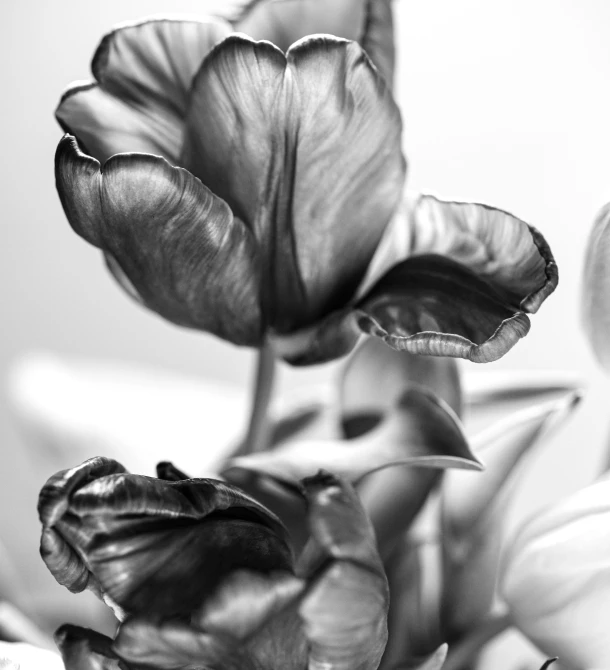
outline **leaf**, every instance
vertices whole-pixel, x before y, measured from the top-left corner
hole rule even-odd
[[[503,521],[523,469],[523,461],[537,445],[542,444],[549,434],[567,419],[578,405],[582,394],[571,392],[562,398],[516,413],[497,423],[473,439],[473,449],[486,465],[485,471],[476,477],[461,476],[458,472],[448,472],[442,487],[442,509],[441,520],[444,555],[444,580],[447,585],[443,607],[446,629],[458,632],[469,630],[487,615],[494,596],[499,557],[504,528]]]
[[[451,409],[431,393],[424,390],[408,389],[401,397],[394,411],[387,414],[382,422],[373,430],[357,438],[347,441],[304,441],[283,445],[271,452],[265,452],[236,458],[225,468],[228,473],[233,467],[269,476],[290,483],[311,475],[323,468],[351,481],[357,481],[371,472],[398,465],[437,468],[455,467],[469,469],[479,469],[480,465],[472,454],[458,421]]]

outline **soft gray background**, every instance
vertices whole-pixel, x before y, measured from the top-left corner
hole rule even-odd
[[[399,64],[398,95],[405,121],[404,145],[410,161],[410,188],[432,190],[441,195],[474,199],[506,208],[540,228],[552,247],[560,268],[560,287],[533,319],[531,334],[493,368],[567,369],[580,372],[589,385],[589,394],[579,414],[546,451],[529,478],[522,505],[530,508],[586,483],[599,465],[608,422],[607,385],[595,366],[579,326],[579,292],[585,242],[594,214],[610,197],[609,165],[610,145],[610,43],[607,38],[610,4],[605,0],[514,0],[510,3],[467,0],[397,0]],[[101,35],[117,22],[159,12],[204,12],[209,5],[199,0],[55,0],[3,0],[0,29],[3,150],[0,166],[0,289],[2,312],[0,375],[4,381],[13,360],[31,349],[134,362],[241,384],[249,378],[252,356],[207,336],[181,330],[134,306],[109,277],[96,250],[74,235],[65,220],[53,184],[53,154],[61,133],[52,116],[59,94],[70,81],[89,77],[88,62]],[[6,393],[0,401],[0,445],[3,467],[0,507],[0,538],[32,584],[47,584],[50,577],[37,565],[36,491],[49,472],[27,448],[8,411]],[[322,368],[313,371],[285,373],[281,382],[292,385],[330,374]],[[205,407],[201,407],[201,431],[205,434]]]

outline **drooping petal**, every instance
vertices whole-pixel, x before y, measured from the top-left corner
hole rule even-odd
[[[74,138],[66,135],[59,144],[56,155],[56,177],[58,191],[66,214],[74,230],[92,244],[112,255],[148,307],[175,323],[209,331],[235,343],[254,345],[260,342],[262,325],[258,298],[259,270],[255,242],[250,232],[221,199],[214,195],[186,170],[171,167],[164,159],[144,154],[118,154],[107,162],[102,173],[98,162],[80,151]]]
[[[488,281],[447,257],[428,255],[410,258],[393,267],[357,304],[359,326],[367,334],[377,336],[394,349],[417,354],[466,358],[474,362],[488,362],[498,359],[528,333],[530,325],[528,318],[506,293],[501,293]]]
[[[185,115],[191,83],[203,60],[212,47],[231,33],[231,25],[218,19],[193,19],[177,17],[154,17],[118,26],[103,38],[93,58],[92,69],[96,82],[73,84],[63,96],[56,112],[57,117],[64,130],[77,136],[91,154],[103,164],[112,154],[136,151],[161,155],[176,165],[182,148]]]
[[[308,670],[322,670],[331,667],[335,670],[377,670],[387,639],[387,615],[389,595],[387,582],[380,559],[377,553],[374,532],[360,504],[356,493],[350,486],[327,473],[322,473],[303,482],[310,507],[310,527],[315,544],[331,563],[323,566],[299,608],[305,624],[305,632],[311,644]]]
[[[254,231],[267,265],[265,303],[273,331],[286,332],[302,327],[346,303],[353,296],[400,196],[405,169],[400,147],[401,122],[399,112],[388,89],[358,44],[330,37],[309,38],[294,45],[286,56],[273,45],[233,35],[217,47],[205,61],[194,82],[183,163],[230,206]]]
[[[112,640],[106,636],[92,630],[72,625],[66,624],[55,633],[55,638],[57,645],[61,652],[66,670],[122,670],[119,658],[112,649]],[[143,666],[142,670],[147,670]]]
[[[394,46],[391,2],[387,0],[327,0],[323,2],[316,0],[258,0],[241,3],[243,7],[238,9],[233,1],[231,9],[235,12],[235,28],[257,39],[269,40],[285,51],[296,41],[308,35],[323,33],[352,40],[359,41],[373,62],[391,86],[394,69]]]
[[[395,667],[391,670],[441,670],[447,657],[448,649],[448,644],[442,644],[438,649],[426,658],[408,664]]]
[[[610,204],[606,204],[598,213],[591,231],[585,256],[582,292],[582,319],[585,331],[597,359],[608,373],[610,369],[610,224]]]
[[[504,520],[521,473],[523,462],[535,447],[544,443],[550,432],[570,417],[581,397],[579,393],[573,392],[562,398],[514,414],[495,424],[472,440],[474,450],[486,465],[485,471],[475,478],[448,472],[442,486],[442,511],[441,515],[444,565],[444,578],[447,585],[443,606],[445,629],[455,634],[470,630],[482,622],[489,613],[494,598],[500,552],[505,533]]]
[[[402,395],[394,411],[389,413],[376,428],[355,439],[338,441],[325,440],[287,443],[270,452],[264,452],[236,458],[228,464],[227,469],[236,468],[262,474],[291,484],[324,468],[352,481],[360,480],[364,475],[396,465],[417,466],[435,468],[454,467],[479,470],[480,465],[471,452],[461,428],[452,411],[432,394],[423,390],[409,389]]]
[[[42,556],[58,580],[76,592],[89,587],[127,613],[160,613],[166,615],[190,613],[197,608],[223,575],[238,568],[258,570],[291,569],[291,556],[283,528],[278,519],[261,505],[234,487],[214,480],[202,479],[171,482],[120,472],[120,464],[98,457],[77,468],[56,474],[41,491],[39,511],[43,526]],[[70,571],[65,568],[65,553],[68,553]]]
[[[517,627],[546,654],[558,654],[565,666],[579,668],[599,668],[610,667],[610,639],[607,633],[607,615],[610,598],[610,535],[608,531],[610,510],[610,478],[605,477],[538,515],[522,528],[509,544],[500,571],[501,594],[509,606],[511,618]]]
[[[369,285],[391,268],[409,257],[434,254],[448,258],[464,266],[489,283],[499,293],[505,296],[507,304],[520,307],[521,311],[534,313],[557,286],[558,278],[557,266],[546,240],[536,229],[508,212],[490,206],[477,203],[445,200],[429,194],[407,194],[386,232],[369,269],[368,280]]]

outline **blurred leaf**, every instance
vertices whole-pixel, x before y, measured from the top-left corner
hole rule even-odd
[[[417,668],[442,641],[440,616],[441,594],[441,565],[440,546],[434,541],[419,541],[412,537],[403,536],[395,546],[385,565],[389,583],[391,596],[388,617],[389,638],[381,665],[379,670],[390,670],[408,668]],[[446,649],[439,648],[429,660],[433,661],[437,654],[444,660]]]
[[[462,381],[464,392],[464,401],[469,410],[480,408],[485,411],[495,405],[519,400],[538,401],[550,400],[554,395],[579,390],[582,386],[582,380],[573,372],[554,370],[498,370],[486,371],[463,374]]]
[[[582,290],[582,317],[584,328],[597,359],[606,372],[610,372],[610,203],[602,208],[595,219],[585,255],[583,283]]]
[[[571,415],[581,397],[580,392],[572,392],[558,400],[550,402],[514,414],[495,424],[472,440],[474,450],[482,459],[486,467],[484,472],[475,477],[465,473],[449,472],[443,482],[441,516],[444,562],[444,579],[446,586],[443,609],[446,629],[453,632],[465,632],[485,618],[491,606],[494,595],[499,555],[503,534],[503,522],[513,494],[523,469],[519,467],[532,448],[539,444]]]
[[[229,463],[226,473],[233,467],[262,474],[290,483],[312,475],[321,468],[331,471],[352,481],[357,481],[369,473],[396,465],[438,468],[455,467],[469,469],[480,469],[480,465],[471,452],[458,420],[450,408],[431,393],[423,390],[410,389],[404,392],[397,405],[376,428],[357,438],[346,441],[306,441],[284,445],[271,452],[265,452],[237,458]]]
[[[448,644],[443,644],[432,654],[426,659],[418,663],[414,662],[413,664],[399,666],[394,669],[396,670],[441,670],[444,664],[448,651]]]

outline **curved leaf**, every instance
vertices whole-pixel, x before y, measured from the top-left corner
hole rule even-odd
[[[447,629],[456,632],[468,631],[482,621],[488,614],[494,597],[500,551],[504,534],[504,518],[517,485],[524,461],[533,449],[548,437],[549,433],[570,417],[582,396],[575,392],[556,400],[516,413],[493,425],[472,440],[474,451],[485,463],[485,471],[475,478],[455,472],[448,472],[442,487],[442,513],[441,517],[444,561],[444,580],[447,586],[444,596],[443,610]]]
[[[358,438],[347,441],[298,442],[281,445],[276,450],[236,458],[228,464],[226,471],[236,468],[269,476],[289,483],[293,483],[316,472],[322,467],[354,482],[372,472],[397,465],[437,468],[455,467],[470,469],[480,469],[480,465],[472,454],[458,421],[450,408],[432,394],[422,389],[410,389],[404,392],[394,411],[387,414],[384,419],[377,427]]]

